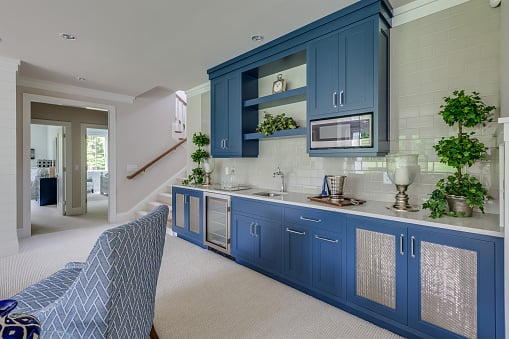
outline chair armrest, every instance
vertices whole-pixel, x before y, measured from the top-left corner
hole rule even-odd
[[[67,269],[75,269],[73,268],[81,269],[85,267],[86,263],[84,262],[68,262],[65,266],[64,268]]]

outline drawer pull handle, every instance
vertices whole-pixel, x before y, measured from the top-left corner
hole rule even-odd
[[[414,248],[415,244],[414,245],[415,241],[415,237],[413,235],[411,238],[411,257],[414,258],[415,258],[416,254],[415,256],[415,246]]]
[[[400,255],[404,255],[404,248],[403,250],[404,244],[404,234],[400,234]]]
[[[307,233],[305,232],[301,232],[289,229],[290,228],[286,228],[286,231],[292,233],[300,235],[304,235]]]
[[[309,221],[318,223],[321,222],[321,219],[316,219],[308,218],[301,216],[300,215],[300,220]]]
[[[317,235],[315,235],[315,237],[316,239],[332,243],[338,243],[338,240],[337,239],[333,240],[321,237]]]

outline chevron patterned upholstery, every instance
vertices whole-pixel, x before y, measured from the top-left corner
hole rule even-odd
[[[62,333],[62,337],[106,339],[127,338],[148,338],[153,320],[156,288],[163,251],[168,211],[168,206],[159,206],[145,216],[132,222],[107,230],[99,236],[85,263],[69,263],[66,267],[38,283],[31,286],[11,298],[18,301],[18,306],[14,312],[32,314],[38,318],[42,327],[42,339],[46,333],[51,333],[51,338],[56,338],[55,333]]]

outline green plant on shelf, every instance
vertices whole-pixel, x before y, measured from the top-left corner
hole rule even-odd
[[[188,178],[182,181],[182,185],[196,185],[203,184],[205,176],[205,172],[200,166],[202,160],[209,157],[209,153],[202,148],[210,144],[210,140],[207,135],[200,132],[193,134],[192,140],[194,145],[198,147],[191,155],[192,161],[198,165],[196,166],[188,176]]]
[[[287,117],[285,113],[274,116],[270,113],[264,112],[264,120],[260,123],[256,129],[256,132],[261,132],[264,136],[268,136],[277,131],[292,129],[298,128],[298,125],[292,117]]]

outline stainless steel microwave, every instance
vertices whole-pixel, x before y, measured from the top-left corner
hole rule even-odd
[[[372,114],[363,114],[344,117],[318,120],[314,120],[310,121],[310,132],[311,136],[310,149],[339,148],[346,148],[369,147],[373,147],[373,118]]]

